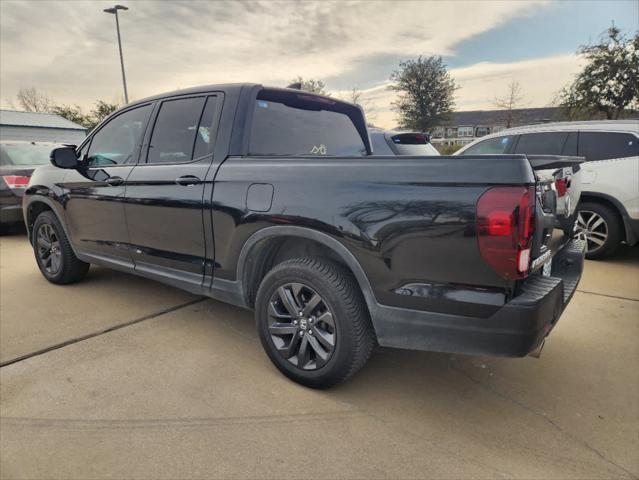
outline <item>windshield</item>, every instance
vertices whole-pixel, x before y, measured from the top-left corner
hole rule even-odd
[[[34,144],[24,143],[26,144],[4,144],[0,145],[0,164],[5,165],[23,166],[42,165],[46,164],[50,162],[50,153],[54,147],[52,145]]]

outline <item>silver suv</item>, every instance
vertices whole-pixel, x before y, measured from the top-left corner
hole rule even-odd
[[[634,246],[639,240],[639,120],[614,120],[610,121],[595,121],[551,123],[512,128],[477,140],[461,148],[455,155],[500,154],[539,154],[584,156],[587,162],[582,165],[582,191],[577,222],[579,235],[587,241],[587,258],[596,259],[605,257],[613,253],[621,241]]]

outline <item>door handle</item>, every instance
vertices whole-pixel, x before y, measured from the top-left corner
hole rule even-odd
[[[194,185],[202,183],[201,179],[195,176],[191,175],[187,175],[179,177],[175,180],[176,184],[184,186],[187,186]]]
[[[124,179],[120,177],[114,176],[115,177],[110,177],[104,181],[109,185],[112,186],[116,186],[121,185],[124,181]]]

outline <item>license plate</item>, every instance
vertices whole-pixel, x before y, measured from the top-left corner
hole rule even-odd
[[[542,275],[547,277],[551,276],[552,259],[549,260],[543,264],[542,271]]]

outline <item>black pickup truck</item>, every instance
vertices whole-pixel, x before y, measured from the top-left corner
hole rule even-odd
[[[567,157],[529,157],[518,155],[390,157],[374,156],[361,107],[334,99],[300,91],[245,84],[201,87],[156,96],[129,104],[109,117],[79,147],[54,149],[50,165],[36,169],[24,194],[23,210],[38,266],[49,282],[65,284],[81,280],[92,264],[103,265],[164,282],[189,291],[254,310],[260,338],[270,359],[285,375],[307,386],[326,387],[348,378],[364,365],[375,345],[484,355],[523,356],[539,349],[574,292],[582,272],[585,244],[573,239],[574,207],[579,197],[579,159]]]

